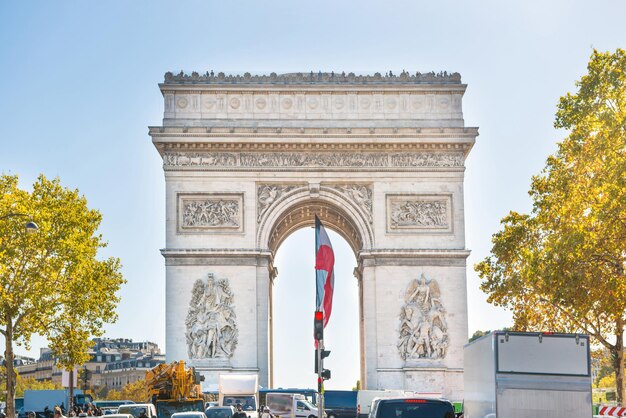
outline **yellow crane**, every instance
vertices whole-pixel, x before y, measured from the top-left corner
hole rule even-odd
[[[156,406],[158,418],[169,418],[174,412],[195,411],[204,411],[204,400],[200,384],[204,377],[197,373],[193,367],[186,367],[184,361],[177,361],[170,364],[160,364],[146,372],[146,383],[148,391],[152,401]]]

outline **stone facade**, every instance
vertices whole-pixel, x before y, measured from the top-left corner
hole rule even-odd
[[[119,389],[126,384],[145,378],[146,371],[165,361],[165,357],[156,343],[122,338],[113,339],[105,338],[93,338],[93,345],[88,351],[89,359],[84,365],[77,369],[79,373],[78,386],[83,389],[87,388],[96,390],[107,389]],[[51,381],[61,385],[62,371],[58,364],[58,359],[56,355],[51,349],[45,347],[40,349],[40,357],[35,361],[27,362],[17,365],[17,372],[24,378],[33,378],[39,381]]]
[[[461,103],[465,88],[458,74],[439,73],[361,76],[329,73],[229,76],[215,73],[167,74],[160,88],[164,98],[163,126],[150,127],[149,133],[162,158],[166,182],[166,248],[162,249],[166,265],[166,348],[168,361],[185,359],[204,372],[207,384],[216,384],[219,373],[258,372],[261,386],[272,387],[272,305],[273,255],[285,238],[297,229],[313,225],[315,213],[325,225],[341,234],[354,250],[358,263],[355,274],[359,283],[361,382],[365,389],[402,389],[444,393],[449,398],[462,399],[463,346],[467,339],[466,258],[464,227],[463,181],[466,158],[479,131],[464,126]],[[215,312],[218,294],[193,288],[208,277],[228,280],[232,314],[211,313],[205,318],[195,311]],[[238,340],[257,343],[224,347],[224,341],[232,341],[234,329]],[[192,310],[194,322],[188,322]]]

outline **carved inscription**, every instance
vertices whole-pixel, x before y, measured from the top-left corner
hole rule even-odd
[[[179,196],[179,229],[184,230],[218,229],[231,230],[242,230],[242,195],[190,195],[188,196]]]
[[[233,304],[234,296],[231,290],[227,279],[215,279],[211,272],[206,281],[198,279],[194,284],[192,291],[192,296],[186,320],[186,338],[189,358],[194,359],[231,358],[237,345],[238,332]]]
[[[357,152],[297,152],[253,153],[207,152],[203,153],[167,152],[164,156],[164,167],[187,167],[210,168],[230,167],[253,168],[292,168],[330,168],[334,167],[347,168],[369,168],[436,167],[462,167],[464,162],[464,152],[409,152],[401,154],[397,153]]]
[[[387,219],[389,231],[413,230],[451,230],[451,200],[450,196],[444,195],[387,195]]]
[[[445,358],[448,345],[448,329],[445,317],[446,312],[442,304],[440,290],[438,284],[435,280],[429,280],[422,274],[419,281],[415,279],[411,281],[405,293],[405,303],[401,310],[399,317],[400,322],[399,339],[397,346],[401,358],[405,360],[430,359],[441,359]]]
[[[257,186],[257,222],[260,222],[263,216],[271,207],[276,201],[287,193],[299,187],[298,185],[262,185]]]

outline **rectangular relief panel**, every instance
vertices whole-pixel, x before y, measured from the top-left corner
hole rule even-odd
[[[387,226],[387,233],[453,233],[452,202],[452,194],[423,194],[386,194]]]
[[[177,200],[177,228],[179,233],[194,232],[203,232],[242,233],[244,230],[243,219],[243,193],[179,193]]]

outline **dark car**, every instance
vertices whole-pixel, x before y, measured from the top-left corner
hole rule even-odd
[[[390,398],[376,400],[370,413],[370,418],[455,418],[455,413],[453,405],[449,401],[441,399],[419,398]]]
[[[328,418],[356,418],[357,414],[357,391],[328,390],[324,392],[324,410]]]

